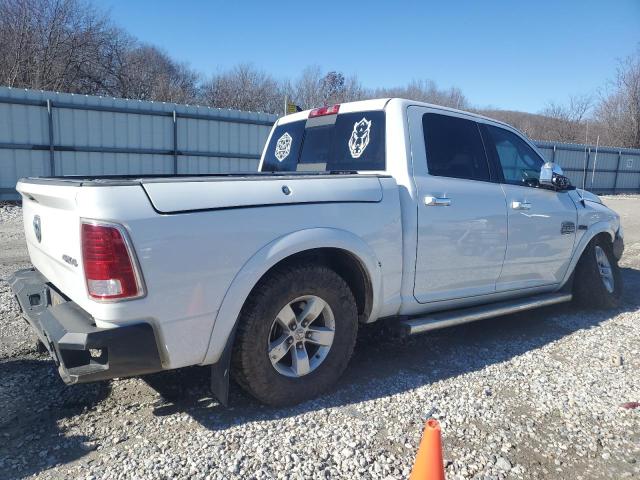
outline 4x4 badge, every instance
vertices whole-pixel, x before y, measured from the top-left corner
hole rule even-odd
[[[570,234],[575,232],[575,223],[571,222],[562,222],[561,227],[561,234]]]

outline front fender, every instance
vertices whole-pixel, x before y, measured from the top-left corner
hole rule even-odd
[[[614,241],[616,232],[614,223],[609,220],[603,220],[589,226],[580,239],[578,239],[568,268],[562,283],[561,285],[563,288],[569,280],[582,254],[589,243],[595,236],[606,232],[610,237],[612,242]]]
[[[226,292],[217,314],[211,334],[207,352],[201,364],[212,364],[218,361],[234,328],[240,312],[250,292],[266,272],[281,261],[293,255],[309,250],[321,248],[336,248],[344,250],[355,256],[361,263],[369,277],[373,294],[370,318],[375,318],[380,309],[380,301],[382,289],[382,277],[380,264],[373,250],[363,239],[345,230],[329,228],[313,228],[293,232],[274,240],[257,251],[241,268],[234,278]]]

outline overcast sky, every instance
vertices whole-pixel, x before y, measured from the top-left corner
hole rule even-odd
[[[617,60],[632,53],[640,45],[640,0],[535,0],[527,1],[487,0],[456,0],[403,2],[399,1],[334,0],[281,2],[130,0],[104,0],[98,3],[109,11],[115,22],[143,41],[158,45],[178,60],[186,62],[205,75],[221,71],[241,62],[249,62],[279,78],[293,78],[307,65],[316,64],[327,70],[338,70],[348,74],[356,74],[366,87],[403,85],[413,79],[430,78],[441,87],[459,86],[473,105],[538,112],[551,100],[563,101],[572,93],[594,93],[613,77]]]

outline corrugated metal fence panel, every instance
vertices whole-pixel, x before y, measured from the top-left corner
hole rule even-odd
[[[640,179],[640,173],[619,173],[616,184],[616,189],[620,191],[626,191],[630,192],[635,191],[635,192],[639,191]]]
[[[0,199],[18,199],[14,186],[19,177],[50,175],[52,165],[56,175],[87,175],[224,173],[257,170],[259,156],[276,116],[262,113],[246,112],[205,107],[14,89],[0,87]],[[547,160],[554,160],[561,165],[574,185],[603,193],[640,191],[640,150],[603,147],[597,149],[592,145],[566,144],[537,141],[536,145]],[[52,105],[50,116],[47,101]]]
[[[142,174],[173,174],[173,157],[162,155],[146,155],[119,153],[75,152],[55,152],[56,175],[81,175],[88,176]]]
[[[536,145],[546,159],[552,159],[555,147],[555,160],[563,169],[574,185],[599,193],[609,193],[640,192],[640,149],[633,149],[606,147],[598,147],[594,145],[568,144],[539,141],[534,141]]]
[[[543,156],[547,161],[552,161],[554,156],[554,152],[553,148],[541,147],[539,147],[538,150]]]
[[[583,176],[581,172],[567,171],[563,172],[570,180],[572,185],[581,186],[582,186],[582,178]]]
[[[585,155],[585,151],[575,150],[565,150],[560,147],[556,146],[556,153],[555,162],[559,164],[564,168],[569,169],[578,169],[582,170],[584,163]]]
[[[51,175],[51,162],[57,175],[101,175],[146,174],[194,173],[218,173],[256,170],[259,157],[276,115],[203,107],[18,89],[0,87],[0,199],[16,199],[15,184],[20,177]],[[51,106],[51,140],[54,147],[52,156],[50,149],[50,129],[47,99]]]
[[[240,158],[206,157],[200,156],[188,156],[184,157],[184,161],[179,164],[179,173],[184,174],[228,173],[257,171],[259,160]]]

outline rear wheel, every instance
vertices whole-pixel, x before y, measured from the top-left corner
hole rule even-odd
[[[232,359],[233,376],[241,386],[260,401],[273,406],[291,405],[318,396],[335,382],[343,372],[352,354],[357,332],[357,307],[352,292],[344,279],[332,270],[320,265],[299,265],[281,268],[273,272],[259,283],[244,306],[240,316],[235,346]]]
[[[611,242],[604,236],[597,236],[588,245],[582,255],[576,267],[574,282],[574,298],[581,305],[594,308],[611,308],[619,305],[623,286],[620,269],[613,253]]]

